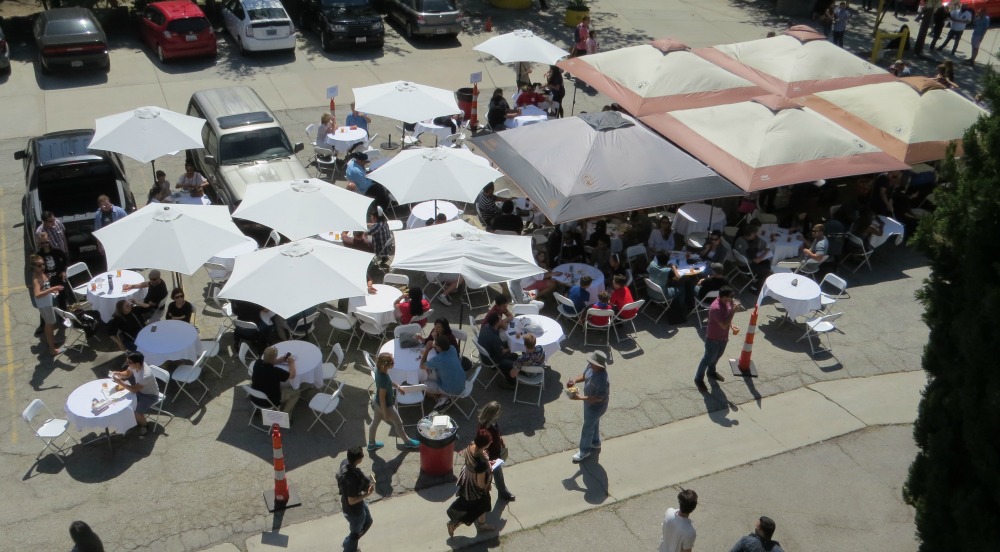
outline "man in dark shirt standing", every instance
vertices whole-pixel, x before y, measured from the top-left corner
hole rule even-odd
[[[358,467],[364,457],[361,447],[353,447],[348,450],[346,459],[342,461],[337,474],[337,480],[340,493],[343,514],[349,525],[350,532],[343,542],[343,551],[348,552],[357,552],[360,538],[369,530],[373,522],[366,500],[374,491],[374,481],[365,476],[363,472]]]
[[[296,377],[296,371],[295,358],[289,353],[279,359],[277,348],[272,346],[265,349],[261,359],[254,361],[251,378],[251,388],[264,393],[272,404],[279,407],[282,412],[291,413],[299,398],[300,392],[289,385],[282,386],[282,384]],[[288,370],[275,366],[280,363],[287,363]],[[256,405],[267,408],[272,406],[255,401]]]
[[[478,195],[475,202],[481,223],[489,230],[493,230],[493,219],[501,212],[496,202],[497,200],[494,193],[495,189],[494,183],[488,183]]]
[[[756,525],[754,532],[741,538],[733,547],[729,552],[784,552],[782,548],[778,542],[771,539],[775,530],[775,524],[773,520],[766,516],[761,516]]]

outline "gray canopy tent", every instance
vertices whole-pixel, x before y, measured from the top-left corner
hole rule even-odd
[[[473,138],[472,142],[534,202],[551,223],[557,223],[668,204],[742,195],[742,190],[631,117],[617,112],[600,112],[555,120]]]

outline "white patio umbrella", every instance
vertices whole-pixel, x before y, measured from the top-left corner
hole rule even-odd
[[[405,150],[371,173],[370,177],[387,188],[399,203],[416,203],[430,200],[445,199],[472,202],[485,185],[500,178],[503,174],[490,166],[489,161],[463,148],[438,147]]]
[[[353,89],[357,111],[411,123],[432,119],[436,117],[454,115],[460,112],[454,93],[447,90],[404,81],[393,82]]]
[[[222,250],[244,242],[246,238],[232,221],[227,206],[215,206],[166,204],[150,204],[126,217],[93,233],[104,247],[108,267],[131,267],[167,270],[183,274],[190,275],[200,269],[205,262]]]
[[[372,254],[311,238],[261,250],[236,257],[234,269],[228,281],[219,294],[222,298],[252,302],[271,310],[280,316],[287,318],[321,303],[341,298],[361,296],[367,292],[366,278],[367,270]]]
[[[501,63],[530,62],[542,63],[551,65],[570,54],[557,46],[527,30],[521,29],[493,37],[472,49],[488,54],[498,59]]]
[[[240,205],[233,213],[233,217],[259,223],[275,230],[292,240],[297,240],[332,230],[362,231],[367,229],[366,215],[373,199],[317,179],[277,182],[264,182],[250,184]]]
[[[471,288],[481,288],[489,284],[531,276],[544,272],[534,261],[530,236],[497,235],[486,232],[460,220],[421,228],[394,232],[396,251],[392,264],[393,268],[429,272],[460,274]]]
[[[101,118],[95,121],[95,134],[88,148],[120,153],[143,163],[151,162],[155,172],[155,159],[167,155],[172,155],[181,150],[204,148],[201,132],[206,120],[174,112],[161,107],[147,106]]]

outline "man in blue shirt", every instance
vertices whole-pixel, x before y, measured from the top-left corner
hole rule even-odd
[[[99,195],[98,200],[99,208],[95,215],[94,222],[94,231],[98,230],[126,216],[127,212],[123,208],[113,205],[107,195]]]
[[[372,209],[376,206],[380,207],[384,210],[388,210],[390,201],[388,191],[380,184],[367,177],[367,168],[369,161],[368,155],[362,152],[352,154],[348,157],[353,157],[348,163],[345,171],[345,175],[348,182],[346,186],[348,190],[355,191],[375,200]]]
[[[973,30],[971,38],[971,46],[972,50],[970,59],[965,62],[965,65],[974,65],[979,52],[980,46],[990,26],[990,17],[986,15],[986,9],[981,7],[978,11],[973,21]]]
[[[345,124],[348,126],[356,126],[359,128],[364,129],[367,133],[368,129],[368,126],[371,121],[370,117],[366,114],[358,112],[355,108],[355,101],[350,103],[351,113],[346,117]]]
[[[576,309],[579,313],[584,313],[591,301],[589,289],[593,279],[589,276],[585,275],[580,279],[580,283],[571,287],[568,292],[568,298],[573,302]]]
[[[441,396],[434,408],[439,408],[448,402],[448,397],[443,395],[459,395],[465,390],[465,374],[457,351],[445,335],[438,335],[432,343],[428,343],[422,354],[420,367],[422,371],[426,371],[426,380],[422,382],[427,386],[427,394],[433,396]],[[437,353],[435,357],[427,359],[432,346]]]

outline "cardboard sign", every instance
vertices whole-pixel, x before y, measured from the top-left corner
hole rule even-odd
[[[264,409],[262,409],[262,417],[263,425],[269,428],[275,424],[278,424],[280,428],[284,428],[286,429],[290,427],[290,414],[279,411]]]
[[[483,73],[481,72],[470,73],[470,84],[475,84],[481,82],[482,82]]]
[[[327,96],[327,99],[332,99],[338,96],[338,93],[339,85],[336,85],[331,87],[327,88],[326,92]]]

